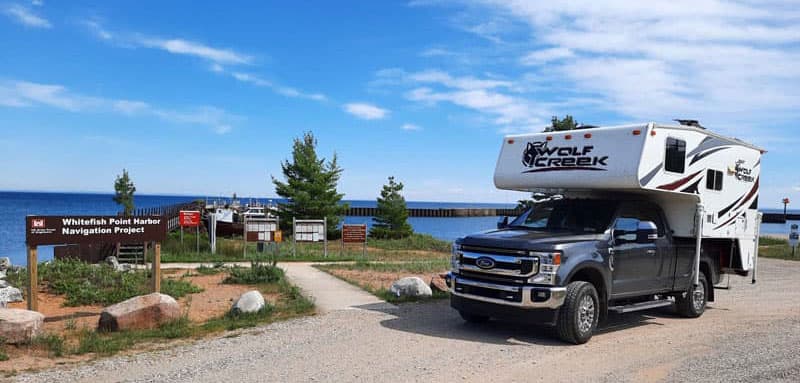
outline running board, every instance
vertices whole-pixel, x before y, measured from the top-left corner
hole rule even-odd
[[[651,309],[656,308],[669,306],[673,304],[673,301],[664,299],[659,300],[649,301],[627,305],[621,306],[615,306],[609,307],[609,311],[621,314],[638,311]]]

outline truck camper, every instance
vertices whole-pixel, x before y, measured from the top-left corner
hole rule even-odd
[[[682,316],[699,317],[714,296],[714,288],[725,274],[756,277],[760,214],[757,209],[762,148],[711,132],[694,121],[680,120],[680,124],[642,124],[505,136],[493,178],[497,188],[547,195],[514,220],[502,219],[496,229],[463,237],[453,244],[452,269],[446,278],[451,294],[451,304],[467,322],[482,322],[494,317],[554,324],[561,339],[575,344],[587,342],[600,321],[611,311],[621,313],[673,305]]]

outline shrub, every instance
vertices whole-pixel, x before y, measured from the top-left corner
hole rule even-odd
[[[223,283],[228,284],[261,284],[280,281],[284,278],[284,274],[283,270],[276,266],[259,262],[251,262],[251,268],[245,268],[237,267],[230,270],[230,275],[223,280]]]

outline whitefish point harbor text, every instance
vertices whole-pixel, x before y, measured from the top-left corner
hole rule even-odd
[[[62,218],[62,235],[85,235],[83,236],[102,234],[133,234],[145,232],[145,225],[161,225],[161,218],[155,218],[125,217],[115,218]]]

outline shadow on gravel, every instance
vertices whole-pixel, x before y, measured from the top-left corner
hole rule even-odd
[[[405,304],[390,307],[384,304],[373,304],[360,306],[356,308],[384,313],[394,317],[382,321],[380,325],[389,329],[434,337],[502,345],[532,345],[563,346],[568,345],[559,340],[554,330],[547,326],[493,320],[484,324],[472,324],[464,322],[455,310],[451,309],[447,300],[429,302]],[[675,318],[675,313],[670,309],[660,309],[636,313],[618,314],[610,313],[605,323],[601,324],[594,335],[598,335],[638,327],[651,325],[662,326],[656,321],[660,318]]]

